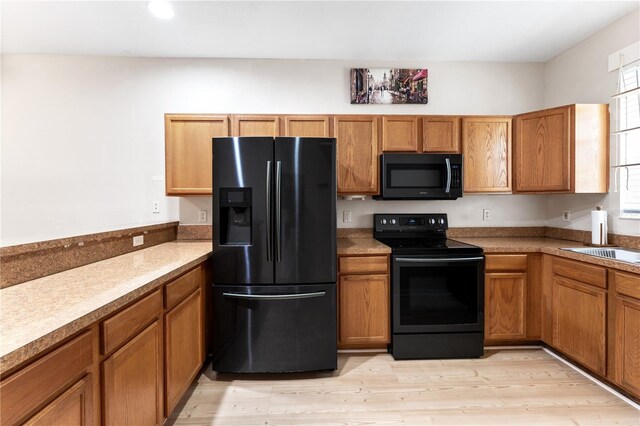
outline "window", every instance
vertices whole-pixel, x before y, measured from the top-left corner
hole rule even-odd
[[[616,124],[618,147],[618,159],[617,174],[619,178],[620,200],[620,217],[640,219],[640,63],[637,61],[621,68],[618,86],[618,95],[614,96],[616,104]]]

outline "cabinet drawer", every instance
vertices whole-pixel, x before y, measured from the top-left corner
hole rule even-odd
[[[102,353],[105,354],[111,351],[132,337],[151,323],[162,310],[162,293],[158,290],[105,321],[101,323],[102,339]]]
[[[485,267],[487,271],[527,271],[527,254],[515,254],[513,255],[486,255],[486,260]]]
[[[563,276],[570,279],[607,289],[607,278],[606,268],[575,261],[559,258],[554,258],[552,268],[553,274]]]
[[[165,298],[165,308],[170,308],[176,305],[183,300],[196,289],[199,287],[201,281],[202,273],[201,267],[199,266],[194,269],[179,277],[166,285],[164,290]]]
[[[0,383],[0,410],[2,414],[2,424],[15,424],[36,408],[78,379],[92,363],[93,359],[92,340],[92,333],[88,331],[78,337],[35,362],[24,368]]]
[[[387,256],[363,256],[361,257],[340,257],[339,268],[341,274],[377,273],[386,273],[388,270],[388,260]]]
[[[615,281],[615,288],[616,292],[633,298],[640,299],[640,276],[638,275],[631,274],[614,271],[612,271],[613,277]]]

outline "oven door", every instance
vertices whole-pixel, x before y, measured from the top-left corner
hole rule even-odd
[[[461,171],[462,166],[461,155],[437,154],[382,154],[381,159],[381,199],[454,199],[462,196]]]
[[[434,257],[403,255],[394,255],[392,263],[392,317],[393,333],[456,332],[482,331],[484,323],[484,256],[474,255],[442,257]]]

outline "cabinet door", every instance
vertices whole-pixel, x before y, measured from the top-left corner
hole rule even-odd
[[[382,116],[382,152],[401,152],[405,151],[410,152],[416,152],[418,147],[417,134],[417,116]]]
[[[61,395],[42,409],[35,415],[25,422],[25,425],[64,426],[86,425],[93,423],[92,414],[91,388],[92,388],[90,373],[77,382]]]
[[[485,277],[485,340],[517,340],[526,338],[526,309],[527,273],[487,273]]]
[[[245,115],[247,116],[233,116],[232,119],[233,123],[232,128],[232,136],[268,136],[275,137],[279,136],[279,117],[277,116]]]
[[[104,420],[105,425],[161,425],[163,420],[162,413],[162,373],[160,324],[156,321],[102,363],[103,386]]]
[[[514,157],[515,171],[515,191],[530,192],[565,192],[571,190],[571,146],[570,139],[571,107],[562,107],[520,115],[515,118],[515,153]]]
[[[624,296],[617,295],[615,299],[615,333],[614,338],[616,347],[614,360],[616,373],[615,380],[622,386],[640,397],[640,300],[631,298]]]
[[[612,375],[612,380],[640,398],[640,275],[625,273],[610,269],[609,276],[615,290],[612,302],[613,318],[609,320],[612,327],[613,337],[610,341],[612,370],[607,373]]]
[[[456,116],[427,116],[422,118],[423,137],[422,146],[422,151],[427,152],[460,153],[460,117]]]
[[[464,178],[464,192],[510,192],[512,188],[511,183],[511,117],[462,117],[462,152],[464,156],[463,174]]]
[[[284,119],[284,128],[283,135],[290,137],[330,137],[329,118],[328,116],[286,116]]]
[[[378,152],[377,117],[373,116],[336,116],[334,120],[334,129],[337,140],[337,192],[345,194],[378,194],[379,190],[378,174],[379,164]]]
[[[599,374],[605,375],[606,330],[605,316],[606,302],[606,290],[584,284],[554,274],[552,282],[552,342],[555,347]]]
[[[165,417],[169,416],[190,384],[199,372],[203,362],[203,321],[201,293],[199,288],[165,315],[165,360],[166,382],[165,391],[166,395],[165,406]]]
[[[390,342],[390,295],[388,275],[342,275],[340,279],[338,292],[339,314],[339,328],[338,344],[341,348],[371,346],[382,346]]]
[[[165,114],[165,157],[166,195],[211,195],[212,189],[212,138],[229,136],[228,121],[227,116],[194,115],[177,115]]]

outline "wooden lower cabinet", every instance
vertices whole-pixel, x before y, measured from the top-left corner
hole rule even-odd
[[[103,421],[105,425],[159,425],[163,424],[162,407],[162,360],[161,327],[157,320],[103,362],[102,366],[103,388]]]
[[[82,333],[51,352],[7,377],[3,377],[0,383],[0,419],[2,424],[20,424],[28,419],[33,424],[70,424],[94,424],[93,412],[94,408],[92,382],[92,371],[94,356],[97,352],[97,341],[95,333],[91,330]]]
[[[46,406],[26,422],[25,425],[62,426],[73,426],[93,424],[92,411],[92,382],[91,375],[88,374],[72,386],[61,395]]]
[[[503,341],[510,341],[525,340],[530,337],[528,331],[528,324],[527,318],[531,317],[534,321],[539,319],[528,309],[530,296],[528,273],[529,254],[486,254],[485,259],[485,342],[489,344],[499,343]]]
[[[609,274],[611,283],[614,290],[612,300],[612,306],[613,314],[611,320],[612,324],[612,341],[610,345],[610,352],[611,379],[620,386],[640,398],[640,276],[611,270]]]
[[[203,363],[203,325],[202,293],[199,288],[165,315],[165,365],[166,379],[165,384],[166,388],[165,411],[165,417],[169,416],[192,381],[197,375]]]
[[[342,348],[351,347],[383,346],[390,342],[390,300],[389,275],[341,275],[338,290],[339,315],[338,346]]]
[[[527,274],[523,272],[514,272],[510,273],[487,273],[485,277],[485,341],[500,340],[517,340],[526,338],[526,314]]]
[[[558,275],[553,275],[552,282],[552,345],[577,361],[599,374],[604,376],[606,372],[606,304],[607,295],[604,289],[586,284]]]

